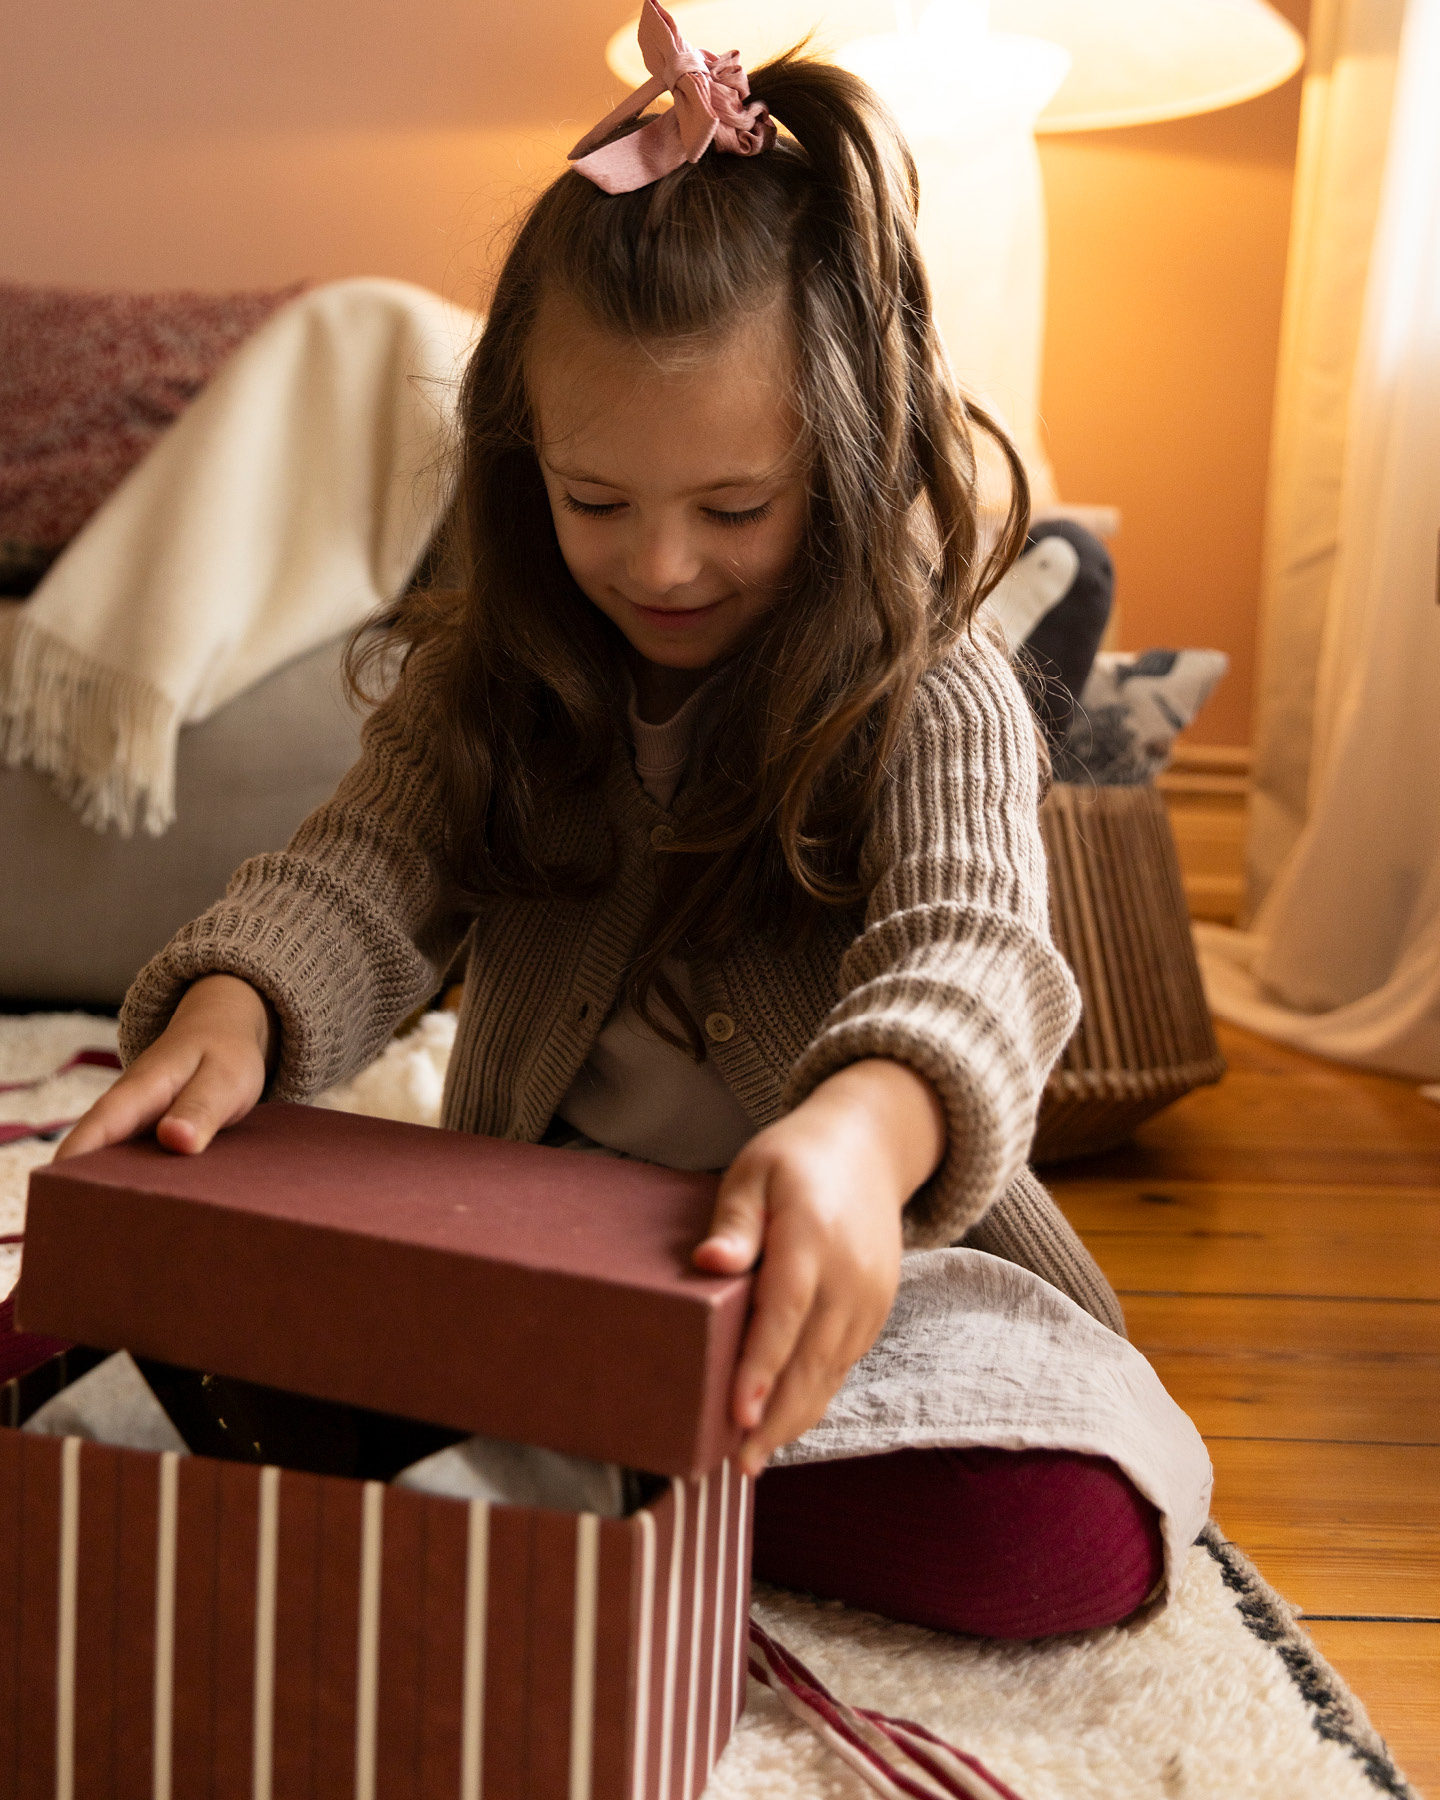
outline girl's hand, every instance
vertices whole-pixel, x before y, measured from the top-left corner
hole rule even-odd
[[[732,1405],[737,1424],[747,1433],[739,1458],[746,1473],[758,1474],[774,1450],[816,1424],[853,1363],[870,1348],[889,1313],[899,1281],[902,1209],[913,1192],[939,1165],[947,1136],[942,1106],[930,1084],[902,1063],[871,1058],[848,1066],[820,1085],[797,1109],[753,1138],[732,1164],[721,1185],[709,1236],[693,1253],[696,1266],[712,1273],[739,1273],[752,1267],[763,1250],[752,1317],[737,1370]]]
[[[228,975],[213,975],[197,981],[185,992],[167,1028],[81,1119],[56,1150],[56,1162],[130,1138],[154,1124],[160,1145],[176,1153],[195,1154],[205,1149],[217,1131],[238,1121],[256,1104],[264,1088],[269,1060],[278,1035],[270,1006],[249,983]]]

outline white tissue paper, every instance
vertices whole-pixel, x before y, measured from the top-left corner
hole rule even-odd
[[[127,1351],[117,1352],[42,1405],[21,1427],[25,1431],[60,1437],[73,1437],[111,1446],[150,1451],[189,1454],[187,1446]]]
[[[626,1515],[624,1471],[618,1466],[523,1444],[475,1436],[424,1458],[395,1476],[396,1484],[427,1494],[619,1517]],[[130,1355],[121,1350],[43,1404],[23,1425],[25,1431],[147,1451],[189,1454],[187,1446]]]
[[[403,1470],[395,1479],[395,1484],[429,1494],[575,1512],[587,1512],[617,1518],[625,1515],[623,1470],[618,1466],[527,1445],[475,1436],[435,1453]]]

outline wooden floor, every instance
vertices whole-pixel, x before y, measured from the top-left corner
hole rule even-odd
[[[1304,1610],[1306,1628],[1364,1702],[1399,1764],[1422,1792],[1440,1800],[1440,1107],[1421,1098],[1413,1085],[1311,1059],[1240,1031],[1220,1029],[1231,1071],[1218,1087],[1198,1092],[1145,1126],[1132,1147],[1044,1174],[1124,1300],[1131,1335],[1205,1434],[1216,1469],[1215,1516],[1285,1596]]]

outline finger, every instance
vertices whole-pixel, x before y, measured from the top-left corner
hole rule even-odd
[[[797,1437],[819,1421],[863,1345],[863,1333],[857,1331],[848,1307],[819,1305],[810,1312],[793,1353],[775,1383],[762,1418],[743,1443],[739,1454],[742,1470],[751,1475],[759,1474],[775,1450]]]
[[[56,1162],[123,1141],[152,1126],[165,1113],[195,1065],[145,1065],[142,1060],[126,1073],[89,1109],[56,1149]]]
[[[733,1406],[735,1421],[744,1430],[754,1430],[760,1423],[777,1378],[793,1354],[811,1309],[818,1284],[818,1273],[809,1257],[779,1254],[772,1243],[756,1284],[754,1310],[735,1375]]]
[[[198,1068],[157,1123],[156,1136],[163,1148],[179,1154],[192,1155],[204,1151],[220,1129],[244,1116],[258,1098],[259,1090],[227,1063],[205,1055]]]
[[[763,1172],[748,1173],[742,1165],[732,1167],[721,1183],[708,1235],[696,1249],[692,1259],[696,1267],[713,1273],[740,1274],[753,1267],[760,1254],[766,1222],[766,1181]]]

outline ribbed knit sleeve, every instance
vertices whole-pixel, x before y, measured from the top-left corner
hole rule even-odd
[[[929,674],[917,695],[910,732],[885,787],[867,846],[866,867],[874,876],[863,930],[840,964],[840,999],[791,1073],[784,1099],[793,1106],[830,1074],[862,1057],[885,1056],[904,1062],[929,1080],[942,1098],[948,1125],[948,1147],[941,1167],[906,1209],[906,1243],[920,1248],[954,1242],[1001,1195],[1025,1163],[1045,1078],[1079,1017],[1074,980],[1050,938],[1045,857],[1038,825],[1039,765],[1031,712],[1006,661],[988,645],[967,640],[952,658]]]
[[[284,851],[257,856],[239,867],[222,900],[182,930],[141,972],[126,997],[120,1020],[120,1049],[127,1063],[161,1033],[188,985],[207,974],[228,973],[244,978],[269,1000],[280,1021],[280,1047],[269,1095],[282,1099],[306,1099],[359,1069],[380,1052],[398,1021],[435,991],[469,921],[454,911],[436,911],[442,895],[441,816],[435,782],[430,684],[415,660],[364,727],[361,756],[330,800],[305,819]]]

